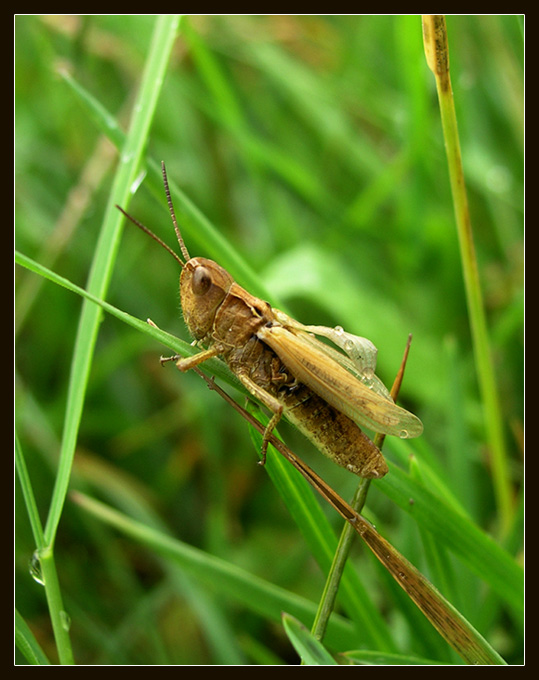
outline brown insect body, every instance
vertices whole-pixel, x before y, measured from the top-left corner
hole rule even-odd
[[[239,286],[225,270],[213,261],[205,258],[192,258],[185,264],[180,279],[180,294],[184,318],[192,336],[210,350],[215,350],[250,392],[278,416],[270,425],[272,430],[283,411],[289,421],[308,437],[319,450],[335,462],[362,477],[377,478],[387,474],[387,465],[380,451],[353,420],[334,407],[310,388],[298,380],[273,349],[257,336],[266,329],[280,324],[269,304],[255,297]],[[179,359],[177,365],[180,370],[188,370],[193,365],[190,359]]]
[[[403,437],[418,437],[423,428],[419,418],[395,404],[384,386],[375,375],[376,349],[368,340],[346,333],[339,327],[333,329],[317,326],[304,326],[240,287],[226,270],[212,260],[200,257],[191,258],[185,246],[177,225],[163,164],[163,175],[169,208],[183,256],[183,260],[149,230],[124,212],[125,215],[167,249],[181,265],[180,294],[184,319],[197,345],[205,348],[189,358],[173,357],[179,370],[186,371],[214,356],[220,355],[248,391],[273,413],[263,438],[262,458],[264,462],[269,436],[284,413],[289,421],[308,437],[319,450],[335,462],[358,475],[367,478],[380,478],[389,471],[380,449],[362,432],[361,425],[378,432]],[[315,335],[329,338],[342,352],[319,341]]]

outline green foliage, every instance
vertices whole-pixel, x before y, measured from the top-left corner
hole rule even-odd
[[[523,406],[523,67],[520,19],[514,16],[448,16],[452,80],[473,229],[504,426],[513,507],[507,524],[499,515],[491,471],[434,82],[423,53],[419,16],[184,16],[162,84],[157,75],[164,66],[150,60],[167,50],[154,42],[155,16],[17,16],[16,21],[16,247],[20,252],[87,290],[114,199],[174,246],[157,164],[164,159],[189,252],[218,259],[244,286],[307,323],[338,325],[371,339],[378,348],[379,376],[391,384],[409,333],[414,337],[400,401],[422,418],[426,433],[413,443],[387,439],[383,449],[392,466],[388,478],[371,486],[365,512],[390,543],[416,565],[509,663],[522,663],[521,551],[522,547],[521,437]],[[42,587],[31,579],[27,563],[43,538],[35,528],[43,521],[46,543],[54,539],[54,558],[76,664],[240,664],[299,663],[279,618],[283,609],[310,627],[341,519],[325,507],[312,509],[307,495],[292,496],[297,508],[290,515],[257,458],[245,423],[195,376],[159,366],[158,331],[143,334],[108,314],[95,313],[91,328],[80,330],[81,298],[22,267],[16,269],[16,420],[25,491],[16,501],[17,634],[28,662],[59,661]],[[347,564],[339,608],[323,644],[333,656],[346,651],[360,663],[461,662],[361,544]],[[151,319],[161,328],[188,341],[179,306],[177,262],[131,225],[116,226],[103,287],[92,291],[132,318]],[[324,460],[290,428],[282,426],[282,437],[346,499],[352,496],[357,480]],[[144,70],[154,74],[155,113],[148,95],[131,114]],[[134,143],[118,199],[117,151]],[[105,505],[95,506],[62,498],[68,485]],[[133,197],[131,190],[141,154],[147,154],[146,175]],[[76,368],[82,341],[88,374],[79,380]],[[82,417],[65,408],[77,391]],[[68,431],[75,459],[62,454]],[[146,528],[148,535],[128,532],[129,521]]]

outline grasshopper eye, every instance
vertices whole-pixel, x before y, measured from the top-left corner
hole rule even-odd
[[[207,268],[201,266],[197,267],[193,273],[192,284],[192,289],[195,295],[200,296],[204,295],[208,291],[212,284],[212,278]]]

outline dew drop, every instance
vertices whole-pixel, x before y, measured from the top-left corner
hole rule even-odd
[[[404,429],[399,432],[399,436],[401,439],[405,439],[410,437],[409,432],[405,429]]]
[[[40,559],[39,556],[38,551],[35,551],[30,559],[29,564],[29,570],[30,574],[35,581],[39,584],[44,586],[45,584],[42,572]]]
[[[132,184],[129,189],[130,193],[134,195],[142,183],[146,175],[146,170],[142,170],[134,180]]]
[[[63,610],[59,612],[61,624],[63,629],[67,632],[70,630],[71,624],[71,618],[67,612]]]

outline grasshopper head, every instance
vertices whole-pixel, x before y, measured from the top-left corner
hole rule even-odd
[[[164,163],[162,163],[162,171],[166,195],[170,213],[175,231],[182,255],[181,257],[144,225],[126,213],[121,207],[117,206],[122,213],[137,226],[157,242],[173,256],[182,268],[180,279],[180,289],[181,303],[184,317],[191,335],[197,340],[202,340],[211,334],[216,314],[219,307],[225,298],[233,282],[232,278],[228,272],[212,260],[204,258],[191,258],[185,245],[175,216]]]
[[[227,294],[233,280],[228,272],[212,260],[200,257],[188,259],[183,268],[180,278],[180,292],[182,309],[186,323],[191,334],[196,340],[201,340],[211,333],[217,311]]]

